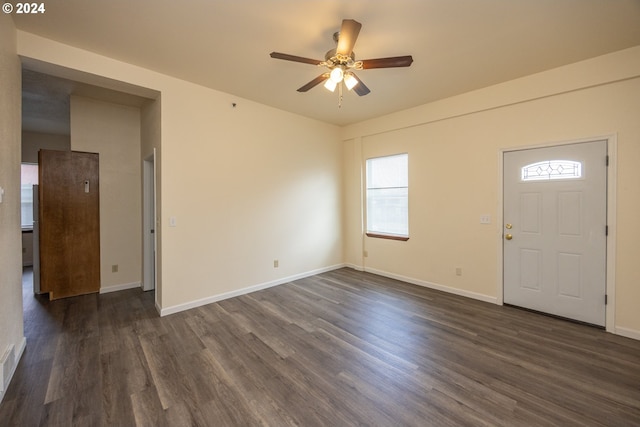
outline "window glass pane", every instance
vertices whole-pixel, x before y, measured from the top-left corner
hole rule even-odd
[[[579,162],[567,160],[548,160],[524,166],[521,170],[521,177],[522,181],[554,180],[560,179],[571,179],[580,178],[582,175],[582,164]]]
[[[38,164],[21,164],[21,222],[22,228],[32,228],[34,219],[33,214],[33,185],[38,184]]]
[[[408,234],[408,188],[381,189],[369,189],[367,192],[367,212],[368,226],[367,228],[369,232],[407,236]]]
[[[408,187],[408,156],[405,154],[369,159],[367,162],[367,188],[379,188],[404,187]]]
[[[368,159],[366,164],[367,190],[366,194],[367,200],[367,232],[403,236],[408,236],[408,154],[400,154],[391,156]]]

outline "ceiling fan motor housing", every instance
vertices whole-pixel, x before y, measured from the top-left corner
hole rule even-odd
[[[355,53],[351,51],[350,55],[338,54],[335,49],[330,49],[325,55],[325,61],[319,65],[326,66],[331,69],[336,67],[341,66],[345,68],[353,68],[358,70],[362,69],[362,61],[355,61]]]

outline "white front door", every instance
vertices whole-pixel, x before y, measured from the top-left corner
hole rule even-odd
[[[508,152],[504,152],[504,173],[503,276],[504,302],[510,304],[601,326],[605,325],[606,253],[606,235],[607,141],[589,142]]]

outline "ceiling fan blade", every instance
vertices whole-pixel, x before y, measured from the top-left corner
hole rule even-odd
[[[352,52],[361,28],[362,24],[354,20],[350,19],[343,20],[341,29],[339,33],[338,43],[336,51],[337,54],[350,55]]]
[[[329,73],[325,73],[320,75],[314,79],[298,89],[296,90],[299,92],[305,92],[316,86],[329,78]]]
[[[354,77],[358,82],[358,84],[357,85],[353,87],[353,91],[355,91],[359,96],[363,96],[368,94],[369,92],[370,94],[370,90],[358,77],[358,76],[353,73],[352,74]]]
[[[318,65],[323,61],[303,57],[292,55],[277,52],[273,52],[269,55],[273,58],[292,61],[297,62],[306,63],[314,65]]]
[[[412,55],[406,55],[408,56],[403,56],[383,58],[364,60],[362,62],[362,69],[384,68],[403,67],[407,67],[411,65],[413,61]]]

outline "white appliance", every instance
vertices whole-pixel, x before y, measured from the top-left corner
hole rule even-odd
[[[39,200],[38,185],[33,185],[33,285],[35,294],[41,294],[40,287],[40,276],[39,253]]]

